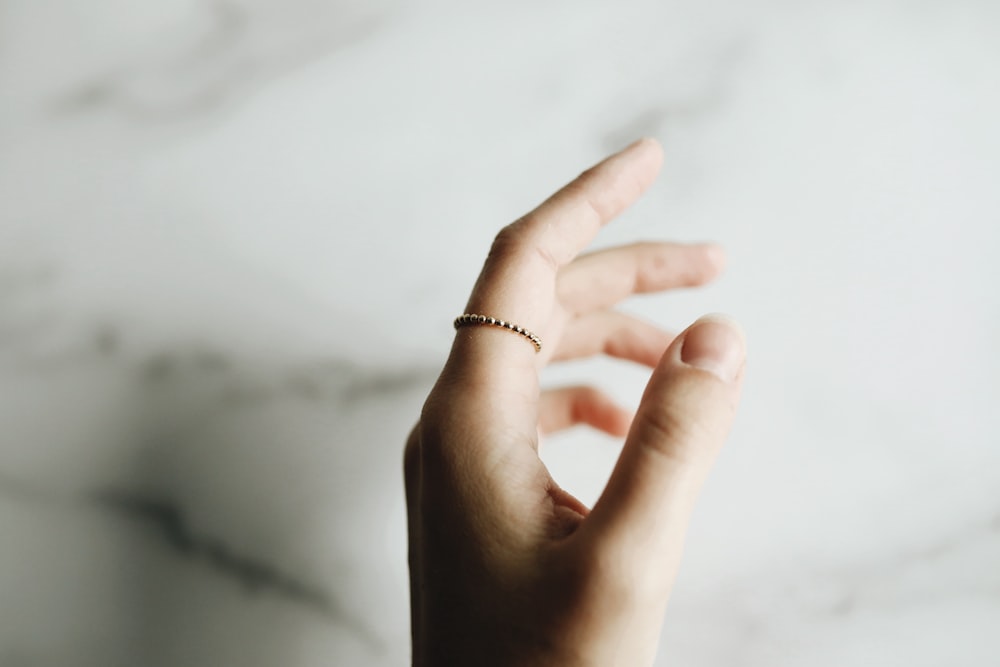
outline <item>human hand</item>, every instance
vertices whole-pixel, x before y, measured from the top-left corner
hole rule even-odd
[[[610,309],[631,294],[706,283],[721,270],[722,254],[718,246],[644,243],[577,256],[604,225],[637,199],[655,178],[663,158],[658,143],[646,138],[592,167],[525,217],[499,232],[465,311],[507,319],[538,334],[544,345],[539,353],[527,339],[491,325],[459,328],[448,360],[407,443],[404,465],[408,511],[414,666],[650,665],[654,658],[667,601],[678,566],[687,522],[701,485],[730,428],[742,382],[745,346],[741,330],[724,318],[703,318],[675,338],[655,326]],[[592,511],[557,485],[537,455],[538,435],[582,422],[627,439],[607,485]],[[601,354],[646,364],[654,369],[634,418],[596,388],[580,387],[541,393],[538,373],[548,362]]]

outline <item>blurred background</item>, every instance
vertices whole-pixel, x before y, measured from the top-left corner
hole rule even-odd
[[[659,138],[668,154],[662,177],[639,205],[600,235],[601,247],[643,238],[720,241],[730,251],[728,272],[709,288],[637,299],[625,308],[678,330],[705,311],[728,311],[747,328],[751,356],[739,421],[699,506],[664,631],[659,664],[705,666],[996,665],[1000,659],[1000,186],[1000,3],[988,0],[506,2],[359,0],[0,1],[0,667],[406,665],[409,648],[401,469],[401,445],[449,344],[452,327],[495,231],[600,157],[645,134]],[[605,481],[620,444],[582,429],[548,441],[543,454],[557,480],[590,503]],[[635,405],[646,380],[644,370],[597,360],[553,369],[545,382],[594,381]]]

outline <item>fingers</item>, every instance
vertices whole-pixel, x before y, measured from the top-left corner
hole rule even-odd
[[[579,317],[569,323],[559,343],[559,347],[553,354],[556,361],[588,357],[601,354],[642,364],[651,367],[655,367],[674,336],[670,333],[629,315],[614,311],[601,311]]]
[[[632,414],[615,403],[604,393],[592,387],[578,386],[546,391],[541,395],[539,409],[539,429],[541,433],[547,434],[566,429],[579,424],[586,424],[614,436],[623,436],[627,433],[632,420]]]
[[[739,327],[723,317],[711,316],[699,320],[678,337],[664,355],[650,380],[618,462],[602,495],[585,526],[588,535],[598,544],[638,558],[654,558],[663,569],[678,560],[686,523],[703,480],[729,431],[738,401],[745,356],[745,342]]]
[[[571,261],[593,238],[601,227],[638,199],[655,177],[662,161],[662,151],[655,140],[643,139],[590,168],[522,219],[502,230],[495,241],[468,303],[467,311],[513,322],[540,335],[544,345],[545,329],[553,315],[557,274],[560,268]],[[473,327],[459,331],[451,364],[472,362],[485,373],[507,380],[535,362],[532,345],[495,327]],[[501,373],[509,367],[511,374]]]
[[[658,142],[647,138],[593,166],[522,219],[504,229],[495,240],[465,310],[523,327],[542,338],[542,354],[536,354],[535,346],[519,334],[491,325],[461,327],[456,333],[451,353],[438,381],[425,404],[421,421],[424,471],[435,466],[473,494],[537,441],[539,418],[539,394],[538,371],[556,347],[557,339],[546,341],[547,330],[562,325],[565,313],[556,305],[556,280],[560,267],[571,261],[590,241],[602,226],[636,200],[655,178],[663,157]],[[579,413],[610,428],[606,410],[594,405],[592,410]],[[461,437],[444,437],[457,432]]]
[[[672,288],[697,286],[707,283],[720,274],[726,261],[723,248],[714,244],[702,244],[654,243],[648,242],[613,248],[585,255],[563,268],[559,275],[558,294],[561,303],[570,312],[585,313],[610,307],[633,294],[655,292]]]

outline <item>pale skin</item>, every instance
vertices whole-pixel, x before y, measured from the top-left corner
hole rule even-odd
[[[739,398],[745,363],[745,339],[737,324],[720,316],[703,317],[677,336],[612,308],[630,295],[701,285],[713,279],[723,268],[724,252],[713,244],[641,243],[580,255],[601,228],[636,200],[656,179],[663,153],[655,140],[643,139],[594,166],[497,236],[465,310],[512,321],[538,334],[544,343],[541,352],[519,334],[486,325],[459,329],[450,356],[407,443],[404,463],[409,527],[413,664],[419,667],[465,666],[651,666],[656,654],[664,613],[680,560],[687,523],[701,485],[729,431]],[[606,488],[592,509],[558,486],[538,456],[539,436],[583,423],[626,440]],[[637,411],[619,407],[597,387],[574,387],[541,392],[538,373],[549,363],[601,354],[639,363],[653,370]]]

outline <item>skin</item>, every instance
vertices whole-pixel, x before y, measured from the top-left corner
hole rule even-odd
[[[745,362],[745,340],[739,327],[723,316],[703,317],[677,336],[611,308],[630,295],[705,284],[721,272],[725,257],[719,246],[645,242],[578,256],[602,227],[641,196],[658,174],[663,151],[653,139],[643,139],[597,164],[497,236],[465,310],[511,320],[541,336],[542,352],[516,333],[485,325],[459,329],[450,356],[406,445],[404,465],[408,511],[413,664],[417,666],[641,666],[653,663],[668,598],[679,564],[687,523],[701,485],[728,433],[739,398]],[[621,455],[598,502],[590,509],[557,485],[538,456],[538,436],[580,423],[626,438]],[[602,354],[650,366],[652,376],[634,415],[591,386],[540,392],[539,373],[548,363]]]

